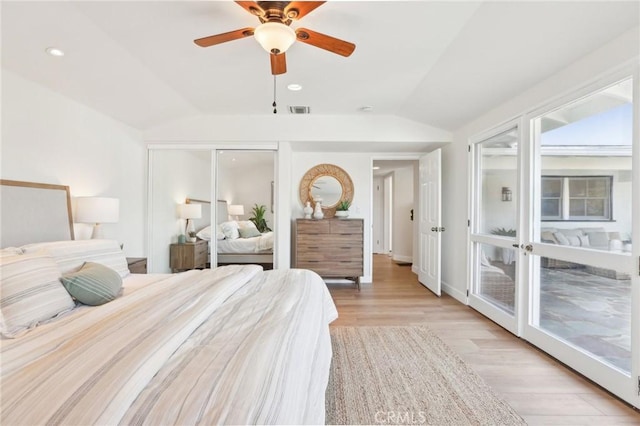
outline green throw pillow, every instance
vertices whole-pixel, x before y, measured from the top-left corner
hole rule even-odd
[[[248,238],[260,236],[262,234],[254,227],[248,227],[244,228],[239,228],[239,233],[241,238]]]
[[[116,271],[99,263],[85,262],[81,269],[75,272],[62,275],[62,283],[72,297],[82,304],[95,306],[109,302],[115,299],[118,295],[122,287],[122,279]]]

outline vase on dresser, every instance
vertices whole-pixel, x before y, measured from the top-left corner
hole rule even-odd
[[[337,218],[341,218],[343,219],[348,217],[349,216],[349,212],[345,210],[337,210],[335,213],[335,217]]]
[[[315,209],[313,214],[313,218],[316,219],[323,219],[324,215],[322,208],[321,202],[322,201],[318,200],[315,205]]]
[[[305,207],[303,208],[304,216],[305,219],[311,219],[313,214],[314,210],[311,206],[311,205],[310,201],[307,201]]]

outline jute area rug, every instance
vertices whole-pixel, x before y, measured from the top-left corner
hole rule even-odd
[[[336,327],[331,329],[333,356],[328,388],[326,394],[326,424],[388,424],[469,425],[525,425],[524,420],[505,402],[454,352],[427,327]]]

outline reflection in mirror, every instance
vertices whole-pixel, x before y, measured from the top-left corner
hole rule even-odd
[[[325,207],[335,207],[341,199],[343,191],[342,190],[342,186],[338,180],[331,176],[321,176],[312,182],[311,190],[311,194],[315,202],[321,200],[321,204]]]

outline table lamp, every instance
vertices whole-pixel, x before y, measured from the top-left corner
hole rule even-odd
[[[117,223],[119,220],[119,199],[115,198],[97,197],[76,197],[76,222],[81,223],[94,223],[91,239],[100,239],[104,238],[103,232],[101,226],[102,223]]]

